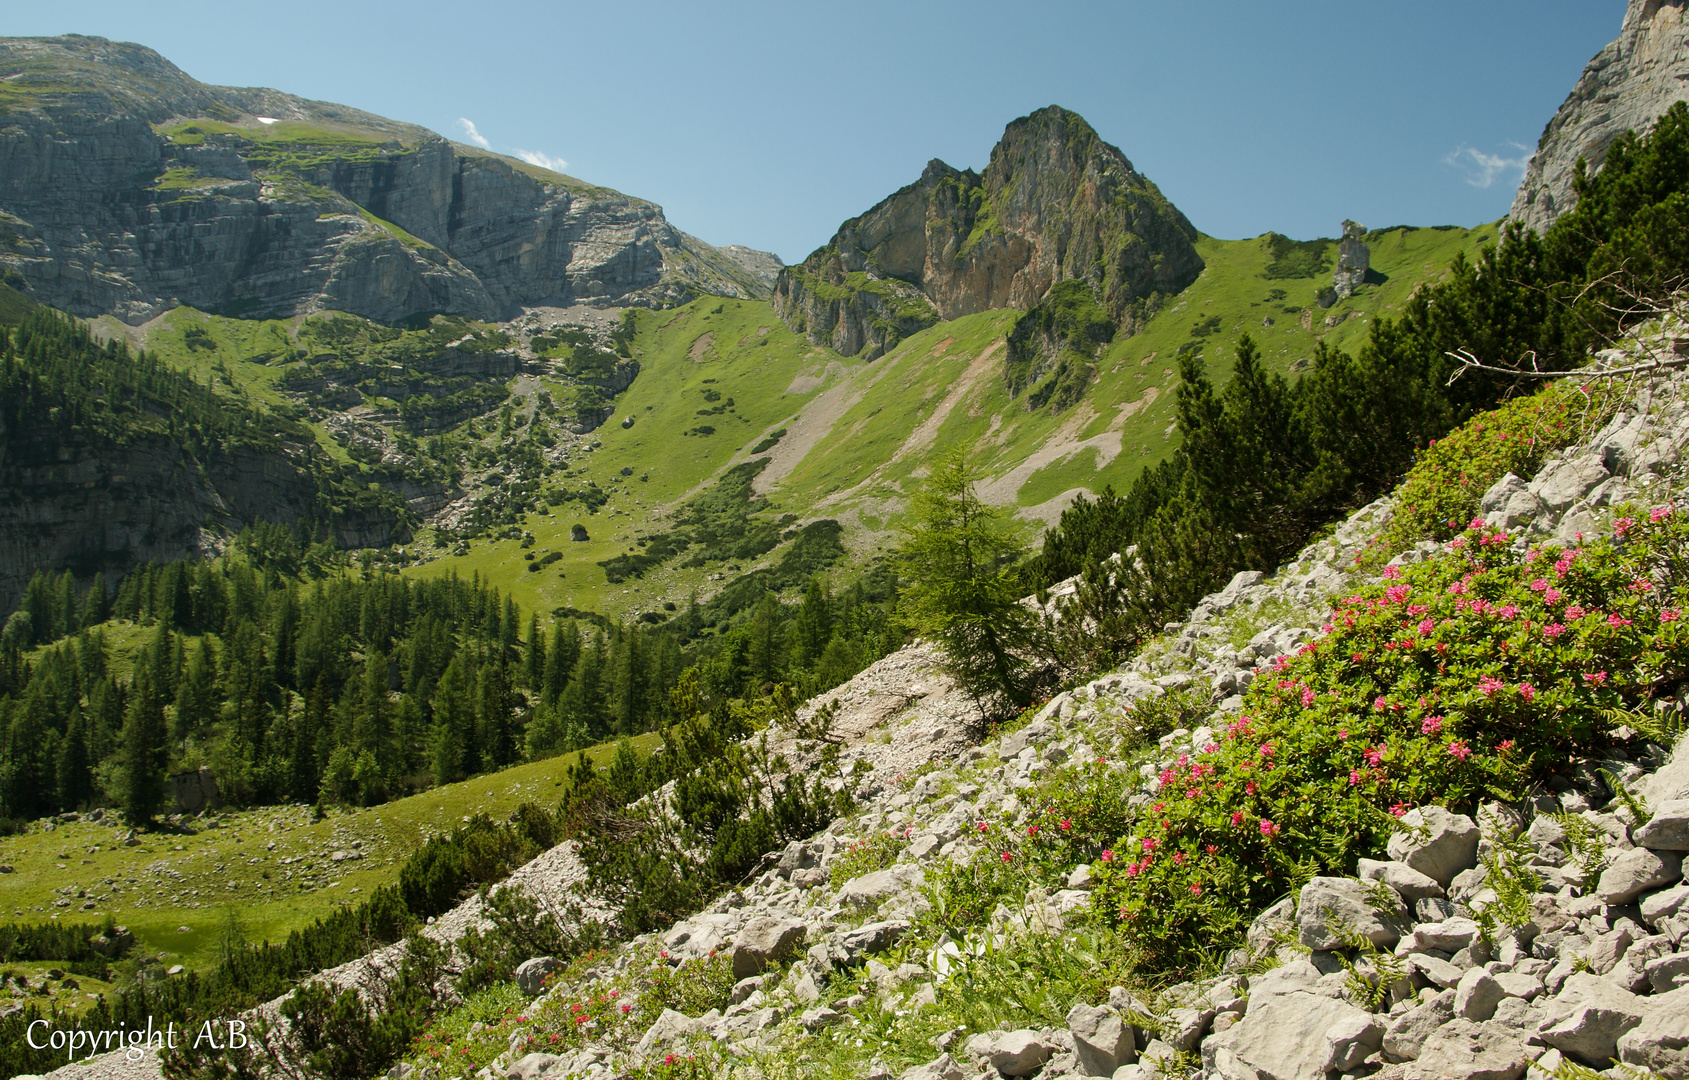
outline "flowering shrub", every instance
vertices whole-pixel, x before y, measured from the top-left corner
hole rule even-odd
[[[1397,491],[1398,503],[1392,519],[1374,546],[1386,558],[1424,538],[1448,540],[1477,512],[1482,495],[1508,471],[1528,478],[1535,475],[1548,454],[1574,443],[1606,419],[1622,397],[1622,390],[1604,384],[1584,386],[1561,379],[1534,395],[1518,398],[1479,415],[1422,450]]]
[[[1113,858],[1108,844],[1133,820],[1117,775],[1104,759],[1097,758],[1060,768],[1024,797],[1030,811],[1024,824],[1014,825],[1005,820],[982,820],[970,828],[970,838],[984,849],[972,859],[959,864],[945,858],[927,866],[923,891],[931,907],[925,917],[933,936],[945,931],[965,930],[985,922],[999,902],[1017,910],[1030,888],[1060,889],[1076,864]]]
[[[909,839],[906,829],[898,829],[853,842],[837,855],[829,869],[829,879],[837,885],[862,875],[890,867],[906,847]]]
[[[1689,640],[1678,614],[1689,601],[1689,524],[1666,508],[1615,522],[1614,535],[1581,549],[1532,548],[1521,559],[1510,551],[1511,538],[1475,522],[1446,544],[1445,555],[1410,568],[1386,567],[1384,579],[1336,603],[1322,637],[1264,670],[1245,695],[1241,712],[1214,741],[1161,772],[1155,800],[1099,867],[1098,912],[1117,916],[1160,964],[1187,963],[1206,947],[1236,941],[1254,913],[1316,872],[1352,872],[1356,858],[1379,850],[1406,810],[1431,802],[1468,810],[1481,798],[1518,799],[1531,781],[1603,739],[1602,709],[1632,706],[1676,687],[1689,665]]]

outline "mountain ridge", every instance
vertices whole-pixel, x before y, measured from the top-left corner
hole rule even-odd
[[[84,317],[110,313],[137,324],[180,304],[233,314],[296,314],[334,308],[389,323],[432,310],[491,320],[539,303],[665,307],[708,292],[759,298],[768,292],[767,254],[735,257],[671,226],[658,205],[477,148],[458,146],[422,127],[265,88],[227,88],[198,83],[149,47],[69,35],[43,39],[0,39],[0,226],[0,272],[35,299]]]

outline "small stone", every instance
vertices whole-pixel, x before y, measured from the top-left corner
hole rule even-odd
[[[1647,823],[1633,833],[1632,839],[1639,847],[1680,852],[1689,851],[1689,798],[1667,801],[1654,809],[1653,815]]]
[[[1496,1006],[1506,995],[1494,978],[1481,968],[1473,968],[1464,974],[1457,985],[1454,1007],[1455,1015],[1470,1021],[1481,1022],[1489,1019],[1494,1014]]]
[[[546,977],[564,968],[564,963],[557,958],[547,956],[532,958],[519,965],[516,971],[516,980],[521,991],[529,997],[536,997],[544,990]]]

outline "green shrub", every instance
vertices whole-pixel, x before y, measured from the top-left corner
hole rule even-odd
[[[1385,578],[1336,604],[1322,638],[1281,659],[1248,688],[1240,715],[1210,744],[1163,771],[1157,801],[1102,855],[1095,905],[1125,924],[1157,964],[1170,966],[1197,960],[1207,944],[1237,941],[1254,913],[1319,872],[1351,873],[1357,858],[1380,849],[1407,809],[1432,802],[1467,811],[1483,798],[1517,801],[1532,780],[1601,745],[1610,712],[1674,690],[1689,669],[1689,638],[1677,616],[1689,595],[1689,525],[1667,508],[1615,523],[1615,535],[1580,550],[1546,546],[1515,558],[1507,535],[1474,526],[1448,542],[1446,555],[1411,568],[1386,567]]]
[[[1535,395],[1517,398],[1478,416],[1423,449],[1397,491],[1397,507],[1375,547],[1380,561],[1422,539],[1448,540],[1464,529],[1487,489],[1508,472],[1530,479],[1550,453],[1573,444],[1606,421],[1624,397],[1623,391],[1603,379],[1588,387],[1569,380],[1559,380]]]

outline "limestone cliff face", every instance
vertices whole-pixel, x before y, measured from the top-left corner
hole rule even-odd
[[[1591,60],[1570,94],[1546,127],[1513,203],[1509,217],[1540,233],[1575,204],[1572,180],[1579,157],[1584,158],[1592,171],[1600,169],[1611,142],[1626,130],[1646,131],[1674,102],[1689,101],[1689,20],[1685,16],[1685,0],[1631,0],[1618,37]]]
[[[1137,300],[1182,291],[1203,269],[1191,224],[1115,147],[1106,144],[1079,115],[1053,105],[1010,123],[982,175],[932,161],[919,180],[842,226],[831,242],[800,265],[782,270],[773,297],[784,318],[818,344],[828,344],[842,352],[877,355],[901,337],[935,321],[997,308],[1028,309],[1042,300],[1057,281],[1084,279],[1114,320],[1129,327]]]
[[[180,304],[229,314],[280,315],[334,308],[389,322],[431,310],[495,319],[532,304],[667,305],[707,291],[757,298],[768,295],[767,271],[674,229],[654,204],[442,139],[430,131],[333,104],[309,101],[270,90],[212,87],[196,82],[147,48],[95,38],[0,39],[0,76],[9,87],[0,110],[0,266],[34,298],[83,316],[110,312],[137,323]]]

